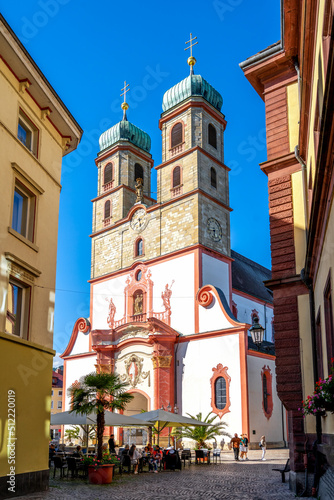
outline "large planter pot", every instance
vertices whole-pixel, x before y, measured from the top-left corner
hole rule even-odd
[[[89,466],[88,469],[88,474],[89,482],[92,484],[109,484],[112,482],[113,476],[113,472],[114,464],[104,464],[106,465],[101,465],[97,467],[93,466]]]

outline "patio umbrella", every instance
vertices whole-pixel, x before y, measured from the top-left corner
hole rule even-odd
[[[151,423],[149,425],[153,426],[158,434],[158,445],[159,443],[159,436],[162,430],[166,427],[175,427],[198,426],[206,426],[210,425],[210,424],[174,413],[169,412],[159,409],[151,411],[133,415],[132,418]]]
[[[51,414],[51,425],[96,425],[96,414],[92,413],[88,415],[72,413],[68,411]],[[144,426],[151,426],[152,424],[144,419],[140,422],[133,417],[127,416],[122,414],[105,411],[105,426],[121,426],[125,427]]]

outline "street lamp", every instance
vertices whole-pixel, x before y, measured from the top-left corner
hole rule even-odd
[[[166,408],[168,412],[171,412],[171,408],[172,409],[169,401],[167,407],[168,408]]]
[[[178,408],[175,402],[174,409],[174,414],[178,414]]]
[[[254,344],[255,344],[257,348],[258,350],[263,342],[264,336],[264,330],[265,330],[259,323],[259,318],[255,316],[253,320],[253,324],[251,328],[249,329]]]

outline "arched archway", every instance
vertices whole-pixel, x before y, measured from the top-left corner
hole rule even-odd
[[[148,441],[148,437],[147,428],[133,427],[135,428],[123,428],[123,444],[128,444],[131,446],[133,443],[137,446],[146,446]],[[147,396],[141,392],[135,391],[128,391],[134,396],[132,400],[128,403],[126,409],[124,410],[124,414],[130,416],[140,413],[142,410],[149,411],[149,400]]]

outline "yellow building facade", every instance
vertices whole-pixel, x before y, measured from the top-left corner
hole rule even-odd
[[[57,247],[58,216],[62,157],[75,149],[82,135],[81,129],[1,15],[0,17],[0,94],[1,98],[0,129],[1,171],[0,196],[1,213],[0,224],[0,295],[0,377],[2,385],[0,396],[0,497],[5,498],[48,488],[48,448],[50,417],[53,350],[53,325]]]
[[[334,49],[332,37],[334,4],[329,0],[321,0],[313,2],[286,0],[282,4],[282,40],[246,60],[240,65],[248,79],[265,103],[267,142],[267,161],[260,165],[268,177],[272,265],[272,280],[266,284],[273,290],[274,298],[277,387],[279,396],[288,411],[291,474],[290,485],[296,491],[303,486],[305,460],[309,474],[313,474],[313,493],[324,499],[333,498],[334,492],[330,488],[328,477],[332,477],[334,464],[334,393],[331,402],[323,403],[323,407],[311,414],[307,411],[303,419],[303,401],[314,392],[318,379],[325,380],[332,374],[334,357],[333,284],[332,270],[334,265],[333,164],[333,111],[334,80],[333,67]]]

